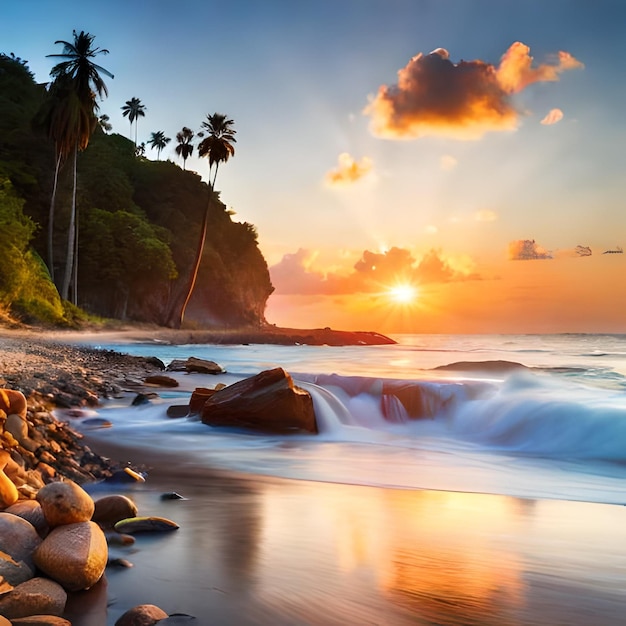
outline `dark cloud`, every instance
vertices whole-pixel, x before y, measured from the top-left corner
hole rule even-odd
[[[516,41],[504,54],[498,67],[480,60],[451,62],[447,51],[441,47],[427,55],[419,54],[411,59],[407,65],[398,71],[398,82],[393,85],[382,85],[363,112],[371,116],[371,131],[378,137],[401,139],[412,139],[428,135],[442,135],[462,139],[477,139],[489,131],[513,130],[517,127],[520,115],[510,96],[537,81],[555,81],[563,71],[584,66],[567,52],[561,52],[549,63],[533,67],[533,61],[528,46]]]

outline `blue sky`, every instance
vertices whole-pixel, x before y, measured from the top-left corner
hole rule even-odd
[[[110,116],[115,132],[130,136],[130,127],[120,108],[131,97],[139,97],[148,110],[139,123],[139,141],[145,141],[159,129],[173,140],[160,157],[175,160],[173,137],[185,125],[197,131],[206,114],[218,111],[234,119],[238,143],[235,157],[220,169],[216,186],[238,219],[255,224],[276,288],[267,317],[282,324],[359,326],[376,319],[388,330],[400,328],[356,266],[366,251],[380,255],[388,269],[377,290],[397,274],[420,282],[422,309],[402,313],[418,327],[449,332],[493,328],[512,329],[526,318],[528,329],[560,329],[553,297],[582,301],[603,301],[590,315],[571,318],[566,329],[619,329],[611,286],[624,270],[623,257],[601,258],[602,251],[626,242],[625,178],[626,4],[618,0],[561,0],[517,2],[505,0],[283,0],[212,2],[23,0],[4,6],[0,30],[0,50],[26,58],[38,81],[45,82],[54,61],[44,55],[61,51],[55,39],[70,39],[73,28],[94,33],[96,45],[110,49],[100,63],[115,74],[100,110]],[[363,113],[384,86],[393,91],[402,70],[421,54],[413,69],[419,72],[432,51],[443,47],[447,66],[500,69],[503,57],[516,41],[525,44],[533,69],[558,67],[557,53],[566,51],[576,63],[565,64],[550,80],[536,79],[505,94],[514,128],[495,127],[471,139],[439,132],[391,137],[372,132],[373,113]],[[536,241],[538,260],[520,264],[511,251],[522,241]],[[479,294],[490,313],[476,314],[461,305]],[[597,277],[594,287],[578,285],[581,263]],[[592,258],[566,260],[578,244],[594,250]],[[516,314],[513,304],[521,288],[531,305]],[[186,166],[206,176],[207,165],[193,158]],[[343,185],[328,184],[333,170]],[[410,254],[388,256],[393,246]],[[539,289],[549,277],[557,287]],[[562,287],[570,283],[577,286],[566,296]],[[354,175],[341,179],[346,167]],[[437,265],[440,273],[423,269]]]

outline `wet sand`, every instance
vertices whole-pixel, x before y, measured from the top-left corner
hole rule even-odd
[[[96,451],[153,467],[146,482],[124,491],[138,504],[140,514],[164,516],[177,522],[181,528],[172,533],[139,537],[131,548],[112,548],[113,555],[129,559],[135,566],[130,569],[107,569],[109,626],[129,607],[141,603],[155,603],[167,612],[195,615],[199,624],[292,626],[297,625],[336,626],[349,624],[432,625],[527,625],[610,626],[624,623],[623,607],[626,600],[626,554],[623,548],[626,508],[621,506],[450,492],[386,489],[239,475],[197,467],[183,456],[153,457],[95,442]],[[174,490],[188,499],[163,501],[159,496]],[[74,621],[75,626],[91,626],[91,622]]]

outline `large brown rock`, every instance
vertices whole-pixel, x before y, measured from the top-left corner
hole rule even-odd
[[[294,385],[293,378],[282,368],[274,368],[237,382],[217,392],[207,399],[202,409],[201,418],[205,424],[216,426],[226,426],[251,429],[269,433],[291,433],[301,431],[317,433],[317,426],[312,399],[308,392]]]
[[[34,552],[34,560],[37,567],[48,576],[59,583],[68,591],[77,591],[90,588],[103,576],[108,558],[108,547],[104,533],[95,522],[88,521],[60,526],[51,531]]]
[[[46,614],[56,616],[62,616],[68,595],[59,584],[46,578],[37,577],[18,585],[11,591],[0,597],[0,614],[11,620],[36,615]]]
[[[42,541],[32,524],[18,516],[4,512],[0,512],[0,551],[7,553],[13,559],[17,562],[22,561],[26,562],[30,567],[33,563],[32,554]]]
[[[39,535],[42,537],[46,535],[49,529],[40,504],[35,500],[21,500],[7,508],[5,512],[18,516],[31,523]]]
[[[27,412],[27,402],[23,393],[17,390],[5,389],[0,389],[0,410],[2,410],[8,415],[15,414],[25,419]]]
[[[133,607],[127,611],[115,622],[115,626],[154,626],[160,620],[168,617],[168,614],[158,607],[150,604],[146,604]]]
[[[91,520],[105,527],[111,527],[120,520],[137,516],[138,510],[136,504],[129,498],[123,495],[109,495],[101,498],[95,501],[95,509]]]
[[[45,518],[50,528],[66,524],[72,524],[91,520],[95,507],[93,499],[78,485],[71,481],[49,483],[38,491],[36,498],[41,506]]]

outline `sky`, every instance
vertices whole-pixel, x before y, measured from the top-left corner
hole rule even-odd
[[[139,143],[158,130],[173,139],[160,156],[177,162],[174,136],[185,125],[197,132],[208,114],[219,112],[234,120],[237,137],[235,156],[220,168],[215,186],[236,220],[254,223],[275,290],[268,302],[266,320],[277,325],[305,328],[323,327],[384,332],[484,333],[626,332],[626,256],[619,252],[626,243],[626,4],[621,0],[292,0],[168,1],[22,0],[4,3],[0,20],[0,50],[26,59],[38,82],[47,82],[54,60],[45,55],[62,52],[55,40],[71,40],[74,28],[95,35],[94,45],[110,50],[97,61],[115,76],[105,80],[110,94],[99,106],[110,118],[114,132],[133,137],[120,108],[134,96],[147,108],[137,127]],[[208,179],[208,163],[193,156],[186,166]]]

